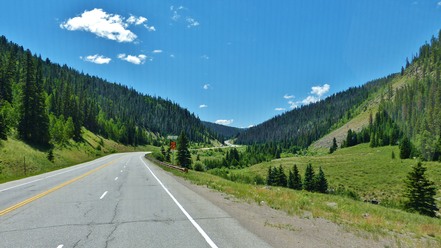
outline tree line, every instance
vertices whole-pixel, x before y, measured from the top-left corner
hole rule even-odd
[[[328,183],[324,173],[321,167],[319,167],[319,172],[316,174],[311,164],[308,164],[305,170],[304,178],[303,181],[298,171],[297,165],[294,165],[292,170],[289,170],[288,177],[286,175],[282,166],[276,167],[271,166],[268,168],[267,179],[267,185],[272,186],[276,186],[285,187],[297,190],[304,190],[312,192],[327,193],[328,187]]]

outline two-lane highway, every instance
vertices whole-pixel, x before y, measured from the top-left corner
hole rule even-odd
[[[0,185],[0,247],[52,247],[56,248],[69,247],[270,247],[267,243],[245,229],[225,212],[178,182],[169,174],[143,158],[144,153],[127,153],[112,155],[83,164],[38,176]]]

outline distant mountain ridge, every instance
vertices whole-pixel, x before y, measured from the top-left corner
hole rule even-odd
[[[210,122],[203,121],[202,123],[209,129],[213,131],[215,133],[220,136],[219,139],[229,139],[239,135],[241,133],[245,131],[247,129],[233,127],[222,125]]]

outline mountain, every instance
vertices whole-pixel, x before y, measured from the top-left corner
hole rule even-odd
[[[304,106],[273,118],[242,133],[238,136],[237,143],[249,144],[256,143],[276,143],[285,149],[294,146],[307,147],[313,143],[315,147],[329,148],[334,137],[340,145],[348,138],[358,139],[356,143],[370,142],[374,137],[375,143],[370,145],[387,144],[393,137],[394,143],[399,133],[399,140],[406,138],[411,140],[413,149],[412,156],[416,156],[426,160],[439,160],[441,156],[441,30],[437,37],[432,37],[429,43],[424,44],[419,50],[418,55],[414,56],[411,61],[406,60],[406,65],[402,67],[401,72],[367,83],[360,87],[351,88],[347,90],[333,95],[319,102]],[[389,121],[383,122],[376,122],[380,129],[372,127],[373,115]],[[360,138],[362,130],[366,139]]]
[[[179,134],[183,129],[191,141],[207,142],[214,136],[194,114],[167,99],[145,95],[123,85],[108,82],[98,77],[79,72],[65,65],[59,65],[35,55],[1,36],[0,43],[0,133],[4,138],[17,131],[19,137],[32,143],[39,143],[46,146],[48,142],[39,137],[51,137],[51,143],[61,143],[67,139],[72,138],[80,141],[82,127],[102,136],[128,145],[157,144],[162,137]],[[39,135],[35,130],[41,130]]]
[[[270,142],[279,144],[284,148],[289,148],[294,146],[301,147],[307,147],[314,141],[326,135],[329,131],[338,127],[350,120],[361,111],[365,111],[367,107],[364,103],[369,99],[373,98],[376,92],[386,86],[396,75],[393,74],[387,77],[372,81],[362,86],[349,88],[348,90],[334,94],[321,101],[297,108],[248,129],[238,136],[237,143],[248,144],[261,144]]]
[[[213,133],[217,134],[219,138],[218,140],[223,140],[232,138],[238,135],[246,130],[241,128],[231,127],[214,123],[208,122],[203,121],[202,123],[209,129],[212,130]]]

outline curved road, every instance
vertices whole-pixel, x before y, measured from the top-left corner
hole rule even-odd
[[[86,163],[33,177],[2,184],[0,184],[0,247],[42,247],[46,248],[79,247],[254,247],[269,247],[269,245],[240,225],[237,221],[222,210],[178,182],[168,173],[143,158],[145,153],[125,153],[111,155]]]

